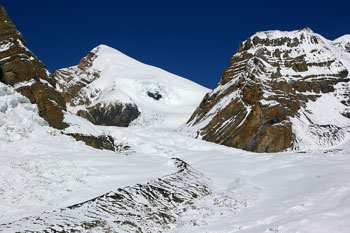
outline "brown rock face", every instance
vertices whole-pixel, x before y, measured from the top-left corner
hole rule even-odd
[[[93,147],[97,149],[104,149],[114,151],[118,153],[130,154],[134,152],[134,150],[128,145],[122,143],[116,144],[115,145],[115,140],[112,136],[108,135],[102,135],[96,136],[88,135],[84,135],[77,133],[69,133],[66,135],[73,137],[75,140],[84,142],[87,145]]]
[[[16,27],[8,16],[4,8],[0,6],[0,44],[1,48],[0,53],[0,81],[4,83],[15,87],[20,93],[29,98],[31,102],[38,105],[40,115],[53,127],[61,129],[69,126],[63,122],[63,113],[66,109],[64,100],[58,92],[54,89],[55,81],[46,69],[44,65],[31,51],[26,48],[26,44],[21,33],[17,31]]]
[[[87,96],[83,89],[85,87],[86,87],[100,76],[99,72],[91,68],[92,64],[96,57],[96,53],[90,52],[86,57],[82,58],[77,66],[61,69],[57,70],[54,74],[55,80],[57,80],[57,87],[61,90],[61,94],[64,98],[66,102],[71,106],[84,105],[90,105],[89,99],[93,96]],[[95,95],[98,93],[94,93]]]
[[[97,149],[103,149],[115,151],[116,150],[116,146],[115,146],[113,137],[104,135],[96,136],[89,135],[75,134],[68,134],[68,135],[73,137],[74,138],[78,141],[82,141],[87,145],[93,147]]]
[[[195,135],[205,140],[233,147],[256,152],[279,152],[291,147],[295,137],[292,123],[290,119],[299,117],[299,110],[305,107],[307,102],[316,100],[325,93],[331,93],[336,90],[335,85],[348,82],[348,71],[346,66],[331,53],[323,39],[309,29],[304,29],[299,31],[289,32],[279,32],[273,31],[258,33],[239,45],[238,49],[231,59],[230,66],[224,70],[220,82],[212,92],[206,95],[187,123],[188,129],[195,128]]]
[[[30,86],[23,86],[18,88],[17,91],[28,98],[32,103],[37,103],[39,111],[39,115],[43,117],[49,124],[51,126],[58,129],[63,129],[69,126],[63,122],[64,117],[62,111],[67,109],[64,101],[61,95],[54,89],[46,84],[41,82],[37,82]]]

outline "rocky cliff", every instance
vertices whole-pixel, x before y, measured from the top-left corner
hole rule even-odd
[[[28,98],[33,103],[38,105],[40,115],[53,127],[61,129],[69,126],[63,122],[64,115],[63,113],[66,109],[65,102],[60,93],[55,90],[55,81],[50,73],[45,68],[44,64],[28,49],[21,33],[16,28],[4,8],[0,5],[0,81],[4,83],[15,87],[17,91]]]
[[[350,36],[344,36],[334,41],[330,41],[307,28],[302,30],[288,32],[274,31],[259,32],[240,44],[236,52],[232,57],[228,68],[224,70],[220,81],[212,92],[206,95],[187,123],[187,129],[196,136],[205,140],[229,146],[257,152],[277,152],[291,148],[298,149],[334,146],[348,134],[350,125],[348,108],[350,99],[349,100]]]

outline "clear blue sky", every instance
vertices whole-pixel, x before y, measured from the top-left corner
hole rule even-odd
[[[258,31],[277,29],[282,30],[294,30],[308,27],[329,39],[334,39],[342,35],[350,33],[350,1],[261,1],[224,1],[218,0],[214,1],[166,0],[158,1],[152,0],[144,1],[130,0],[126,1],[102,0],[89,1],[69,0],[52,1],[34,0],[0,0],[0,4],[4,6],[17,27],[23,34],[28,46],[46,65],[48,69],[52,72],[59,68],[75,65],[93,48],[100,44],[106,44],[142,62],[162,68],[168,71],[190,79],[207,87],[212,88],[218,83],[223,69],[228,66],[230,58],[237,48],[239,43]]]

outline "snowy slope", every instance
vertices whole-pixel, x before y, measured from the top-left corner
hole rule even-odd
[[[350,35],[348,34],[349,35],[345,35],[340,37],[335,40],[334,39],[334,44],[336,45],[342,49],[348,52],[350,52]]]
[[[53,190],[52,184],[43,182],[43,178],[37,182],[27,179],[25,184],[42,184],[38,187],[50,187],[44,192],[57,198],[46,204],[46,209],[37,207],[35,212],[33,206],[48,202],[35,199],[27,210],[24,202],[17,201],[16,205],[23,210],[15,215],[8,209],[2,212],[9,217],[1,219],[0,229],[5,231],[31,229],[46,229],[50,226],[58,230],[74,226],[83,232],[120,231],[135,232],[133,225],[118,225],[118,221],[126,221],[137,222],[138,226],[151,232],[282,232],[318,233],[339,232],[345,233],[349,230],[350,207],[350,182],[348,178],[350,169],[350,149],[348,143],[340,147],[329,150],[300,153],[289,152],[274,154],[258,154],[230,148],[188,137],[171,129],[157,128],[129,128],[105,127],[104,129],[120,140],[129,144],[136,152],[126,157],[102,151],[92,150],[74,144],[64,150],[52,143],[51,150],[46,148],[46,154],[34,153],[28,145],[26,150],[32,151],[31,159],[40,157],[32,161],[32,167],[41,167],[45,178],[50,164],[55,168],[61,168],[64,175],[50,176],[52,183],[70,187],[73,191],[80,189],[78,198],[55,188],[62,196],[57,197]],[[161,178],[163,173],[174,173],[172,163],[163,163],[177,157],[187,162],[195,169],[201,173],[202,178],[187,177],[184,186],[171,176]],[[210,193],[183,203],[168,202],[166,192],[186,195],[186,186],[195,186],[199,180],[209,187]],[[151,186],[161,188],[151,195],[157,195],[157,199],[149,198],[150,193],[143,191],[137,193],[139,185],[116,190],[121,185],[133,185],[135,181],[140,182],[145,187]],[[96,189],[101,192],[107,189],[112,192],[103,197],[92,200],[72,208],[58,208],[82,202],[82,198],[96,194]],[[155,216],[160,210],[164,219],[156,217],[156,222],[136,220],[141,216]],[[39,194],[28,185],[20,188],[22,192]],[[119,201],[112,201],[119,195],[127,195]],[[34,216],[28,218],[11,221],[21,216]],[[127,212],[123,212],[120,206],[127,205]],[[55,161],[72,161],[67,165]],[[39,158],[45,159],[46,163],[39,163]],[[12,187],[21,182],[13,180]],[[145,184],[153,177],[161,177]],[[47,136],[43,141],[52,142]],[[74,175],[83,180],[73,179]],[[2,189],[6,190],[7,185],[2,185]],[[46,213],[39,215],[40,209]],[[129,206],[135,206],[132,211]],[[159,185],[164,181],[166,185]],[[15,173],[21,169],[16,168]],[[131,213],[129,218],[126,213]],[[7,203],[2,199],[1,203]],[[133,210],[144,210],[139,212]]]
[[[97,150],[87,146],[81,142],[77,142],[72,138],[61,134],[61,132],[50,127],[38,114],[36,105],[30,104],[29,100],[19,94],[11,87],[0,83],[0,210],[0,223],[8,222],[27,215],[38,214],[43,211],[52,210],[81,202],[105,193],[113,189],[147,181],[176,171],[174,164],[167,158],[155,158],[151,156],[145,156],[141,153],[130,157],[119,155],[111,151]]]
[[[80,65],[57,71],[59,77],[65,77],[65,79],[60,79],[58,87],[65,89],[80,82],[84,79],[88,84],[79,91],[78,95],[79,97],[72,100],[73,103],[79,103],[83,99],[88,99],[87,104],[83,105],[75,104],[69,110],[75,114],[78,110],[100,104],[107,105],[115,103],[130,104],[136,105],[142,114],[134,124],[143,125],[147,125],[148,121],[162,121],[166,115],[168,121],[173,121],[169,118],[170,114],[175,119],[179,117],[184,120],[189,117],[193,110],[193,106],[197,104],[209,90],[191,81],[175,75],[153,66],[147,65],[135,60],[120,52],[119,51],[105,45],[100,45],[90,52],[93,56],[85,58],[89,64],[83,67]],[[160,99],[153,98],[148,95],[160,95]]]

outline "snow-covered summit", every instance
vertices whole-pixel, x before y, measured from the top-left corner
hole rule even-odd
[[[302,35],[303,34],[306,36],[311,36],[315,35],[315,34],[312,29],[311,29],[308,27],[298,30],[290,31],[273,30],[263,31],[261,31],[256,33],[250,37],[251,39],[257,36],[260,38],[265,39],[267,38],[272,39],[276,39],[284,37],[291,37],[291,38]]]
[[[21,33],[17,29],[8,15],[4,7],[0,6],[0,82],[13,86],[20,93],[30,99],[31,103],[36,103],[39,109],[40,115],[42,117],[53,127],[62,129],[68,126],[62,122],[63,118],[63,113],[66,109],[66,107],[62,97],[53,87],[55,82],[50,73],[46,69],[44,64],[26,47],[26,43]]]
[[[162,97],[158,101],[163,103],[165,106],[159,106],[162,110],[166,106],[177,107],[197,102],[208,89],[205,88],[189,80],[173,74],[156,67],[144,64],[106,45],[100,45],[91,51],[96,54],[96,58],[93,62],[92,68],[100,72],[100,77],[93,84],[95,88],[102,90],[108,90],[112,87],[116,88],[114,92],[118,92],[117,96],[122,96],[126,98],[119,100],[123,102],[131,101],[142,107],[154,109],[156,106],[154,99],[147,95],[147,91],[152,92],[158,92]]]
[[[342,36],[332,41],[327,39],[321,35],[315,32],[307,27],[299,30],[289,31],[284,31],[276,30],[262,31],[258,32],[251,36],[245,41],[240,44],[244,45],[248,41],[252,42],[252,46],[249,50],[259,49],[262,45],[266,47],[272,46],[276,48],[281,47],[282,49],[298,47],[303,49],[307,52],[317,49],[322,49],[331,50],[335,51],[330,47],[334,47],[334,45],[339,48],[343,51],[349,52],[350,40],[350,35],[348,34]],[[264,44],[261,44],[261,40],[263,40]],[[348,47],[348,49],[345,48]]]
[[[349,43],[350,41],[350,34],[345,34],[347,35],[344,35],[334,40],[334,42],[335,42],[338,43],[336,42]]]
[[[76,113],[80,110],[88,111],[96,121],[97,116],[93,116],[92,109],[100,111],[104,108],[121,104],[128,106],[129,112],[133,112],[133,118],[149,118],[157,115],[161,117],[172,115],[186,114],[181,117],[188,117],[204,95],[209,90],[191,81],[156,67],[144,64],[124,54],[117,50],[105,45],[99,45],[90,52],[88,56],[84,58],[80,61],[79,65],[56,71],[55,76],[58,80],[58,86],[66,97],[71,106],[70,111]],[[119,115],[123,115],[123,110],[119,110]],[[121,126],[127,126],[129,123]]]
[[[334,44],[341,48],[347,52],[350,53],[350,34],[349,34],[342,36],[334,40]]]

